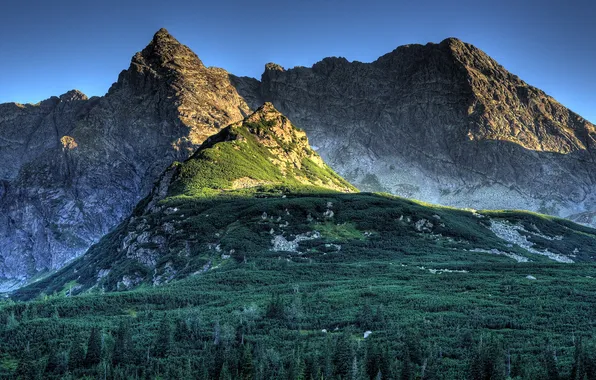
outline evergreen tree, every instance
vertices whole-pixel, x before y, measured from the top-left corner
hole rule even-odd
[[[68,366],[70,371],[73,371],[84,366],[85,358],[86,357],[84,340],[78,332],[72,341],[69,353],[69,362]]]
[[[367,343],[367,351],[366,358],[367,356],[366,365],[366,371],[369,379],[374,379],[380,371],[380,366],[381,356],[377,345],[375,339],[369,339]]]
[[[272,319],[278,319],[280,320],[285,318],[285,309],[283,301],[279,295],[274,295],[267,306],[266,313],[266,317]]]
[[[112,359],[113,365],[116,366],[120,364],[125,364],[129,362],[132,356],[133,344],[132,337],[130,329],[130,324],[127,319],[126,321],[121,322],[116,332],[114,348]]]
[[[245,344],[243,348],[240,366],[240,375],[241,379],[246,380],[252,380],[254,377],[254,366],[252,354],[252,349],[250,344]]]
[[[68,352],[61,348],[60,349],[56,347],[52,351],[48,359],[46,367],[45,372],[53,374],[60,375],[66,373],[68,366]]]
[[[41,378],[37,375],[39,375],[37,366],[38,366],[37,360],[39,357],[39,352],[34,352],[34,350],[30,348],[30,344],[28,343],[22,357],[18,364],[16,372],[16,377],[20,379],[34,379]]]
[[[227,364],[227,362],[225,362],[222,367],[219,374],[219,380],[232,380],[232,376]]]
[[[545,367],[547,374],[547,379],[550,380],[559,380],[559,374],[556,361],[555,362],[554,352],[553,352],[549,349],[547,349],[544,354],[544,359]]]
[[[156,356],[162,358],[166,357],[170,353],[172,346],[172,327],[167,315],[164,315],[160,323],[156,338],[154,351]]]
[[[349,378],[350,373],[352,365],[352,357],[353,357],[351,344],[350,337],[349,333],[345,332],[337,339],[333,360],[333,362],[335,369],[334,374],[342,378]]]
[[[400,376],[400,380],[411,380],[413,377],[413,371],[411,361],[408,353],[406,351],[406,354],[402,363],[402,366]]]
[[[294,355],[290,358],[290,362],[288,378],[294,380],[306,380],[306,365],[300,350],[296,350]]]
[[[100,363],[101,359],[102,348],[101,333],[97,327],[93,327],[89,338],[87,346],[87,350],[85,358],[85,365],[88,367],[94,366]]]
[[[372,308],[369,301],[367,300],[362,308],[359,313],[357,319],[358,326],[363,329],[372,329],[374,320]]]
[[[574,360],[569,378],[571,380],[582,380],[584,371],[582,346],[581,337],[576,340],[574,346]]]

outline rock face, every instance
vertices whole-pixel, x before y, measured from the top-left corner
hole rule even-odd
[[[289,242],[283,236],[290,223],[278,216],[269,215],[258,207],[272,200],[280,206],[284,216],[290,218],[292,206],[285,206],[283,202],[303,197],[313,199],[337,194],[358,193],[357,189],[335,173],[309,145],[305,132],[297,128],[268,102],[241,121],[234,123],[207,139],[190,158],[182,163],[176,161],[164,171],[148,196],[138,203],[131,215],[89,249],[83,257],[34,285],[48,286],[44,291],[53,292],[51,284],[76,281],[80,290],[99,288],[107,291],[129,289],[141,283],[157,285],[190,275],[202,273],[212,268],[212,261],[225,260],[248,250],[254,252],[258,247],[258,242],[271,242],[274,251],[291,251],[302,241],[320,238],[320,233],[311,232],[294,235]],[[262,233],[252,234],[249,227],[256,221]],[[329,201],[323,217],[334,216]],[[276,225],[278,235],[268,231]],[[314,221],[309,213],[310,220],[305,216],[301,220]]]
[[[0,256],[0,290],[15,286],[39,272],[58,268],[84,251],[125,217],[139,200],[148,193],[157,176],[173,161],[186,159],[206,138],[230,123],[242,119],[250,109],[231,84],[228,73],[221,69],[205,67],[195,54],[162,29],[145,49],[133,56],[129,70],[124,70],[106,95],[89,99],[79,91],[71,91],[59,97],[53,97],[36,105],[0,104]]]
[[[543,92],[523,82],[477,48],[456,39],[448,39],[438,44],[403,46],[369,64],[348,61],[343,58],[327,58],[309,68],[299,67],[287,70],[276,64],[268,64],[260,82],[249,78],[233,78],[234,84],[251,106],[268,100],[306,131],[313,146],[332,167],[362,190],[382,191],[435,203],[460,207],[526,209],[567,217],[586,223],[596,223],[592,211],[596,210],[595,126],[561,105]]]

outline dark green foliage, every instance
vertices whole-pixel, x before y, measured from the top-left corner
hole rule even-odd
[[[19,373],[45,378],[132,378],[377,379],[502,379],[509,374],[512,378],[593,380],[596,368],[593,334],[596,328],[594,280],[596,268],[588,253],[578,255],[576,264],[561,264],[508,245],[486,229],[491,218],[503,218],[539,228],[542,233],[565,237],[553,242],[573,246],[592,238],[593,230],[525,213],[486,213],[484,218],[467,211],[430,206],[394,197],[373,194],[301,193],[262,187],[257,198],[244,195],[166,199],[158,206],[177,211],[144,215],[138,210],[138,220],[145,219],[147,231],[157,231],[168,221],[180,230],[168,238],[168,251],[158,258],[155,269],[131,259],[120,251],[122,239],[137,226],[123,224],[95,245],[88,254],[58,273],[16,293],[14,299],[36,299],[26,302],[5,301],[0,307],[0,377],[13,378]],[[320,236],[299,243],[295,251],[272,251],[272,229],[289,240],[298,235],[318,230]],[[508,257],[470,251],[475,248],[504,250],[533,258],[531,263],[518,263]],[[170,283],[153,287],[154,276],[164,274],[167,265],[177,270]],[[124,292],[118,285],[124,275],[141,277],[138,287]],[[432,231],[418,231],[413,224],[423,219],[433,222]],[[109,275],[97,282],[98,268],[112,268]]]
[[[334,374],[340,378],[348,378],[352,368],[352,359],[353,357],[351,341],[351,337],[349,333],[345,332],[339,336],[336,342],[334,354],[333,358],[333,362],[335,369]]]
[[[87,350],[85,360],[85,366],[90,367],[99,364],[101,360],[102,347],[101,336],[101,331],[96,327],[92,327],[87,346]]]
[[[129,320],[127,319],[120,323],[116,331],[115,336],[115,340],[114,349],[112,357],[113,364],[117,366],[121,364],[124,365],[128,364],[133,356],[133,352],[134,348],[132,338],[132,334]]]
[[[155,355],[160,358],[163,358],[170,354],[172,347],[172,329],[171,322],[167,316],[164,316],[160,322],[156,337],[154,351]]]
[[[70,348],[69,353],[69,359],[68,366],[71,371],[78,368],[85,367],[86,350],[85,349],[84,339],[80,333],[77,333],[72,339]]]
[[[240,378],[244,380],[251,380],[254,378],[255,372],[252,353],[252,348],[250,344],[245,344],[242,350],[242,353],[240,365]]]
[[[493,336],[481,336],[477,347],[473,352],[471,358],[471,363],[469,376],[471,380],[494,380],[505,379],[505,374],[504,361],[505,355],[501,345]]]

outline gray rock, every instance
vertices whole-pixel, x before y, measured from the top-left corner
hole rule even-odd
[[[477,48],[456,39],[448,39],[438,44],[402,46],[371,63],[350,62],[343,58],[326,58],[309,68],[299,67],[287,70],[276,64],[267,64],[260,85],[250,78],[234,78],[233,82],[251,107],[267,100],[306,131],[312,144],[327,163],[362,190],[386,192],[439,204],[478,209],[526,209],[570,218],[585,223],[596,223],[596,166],[594,158],[596,127],[561,105],[542,91],[523,82]]]
[[[22,277],[30,277],[41,271],[57,269],[83,252],[131,212],[134,205],[149,192],[160,173],[174,161],[186,159],[206,138],[232,122],[241,120],[250,110],[231,83],[227,72],[221,69],[205,67],[196,55],[162,29],[145,49],[134,56],[129,69],[122,72],[105,96],[88,99],[85,95],[75,90],[34,105],[0,104],[0,250],[0,281]],[[124,286],[135,281],[122,279]]]

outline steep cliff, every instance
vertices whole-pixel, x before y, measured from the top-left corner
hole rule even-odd
[[[129,69],[124,71],[106,95],[89,99],[79,91],[71,91],[59,97],[53,97],[36,105],[0,104],[0,158],[3,163],[0,172],[0,266],[1,290],[16,286],[37,273],[58,268],[84,251],[125,217],[139,200],[148,193],[157,176],[174,160],[184,160],[209,136],[230,123],[242,119],[250,110],[231,84],[228,73],[221,69],[206,67],[192,51],[175,39],[163,28],[156,33],[149,45],[133,57]]]
[[[235,86],[250,104],[268,101],[306,130],[313,145],[331,166],[362,190],[378,190],[440,204],[474,208],[506,208],[527,209],[575,219],[582,222],[593,222],[591,211],[596,209],[596,165],[594,159],[595,127],[541,91],[523,82],[477,48],[456,39],[448,39],[438,44],[402,46],[371,63],[350,62],[343,58],[326,58],[309,68],[299,67],[287,70],[276,64],[267,64],[261,82],[247,78],[234,78]]]

